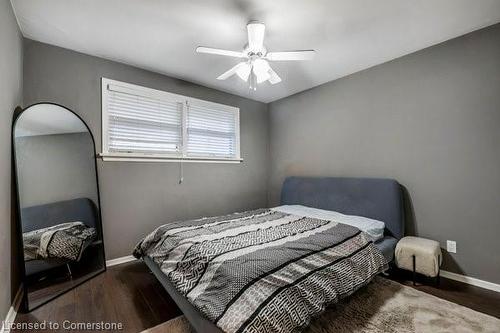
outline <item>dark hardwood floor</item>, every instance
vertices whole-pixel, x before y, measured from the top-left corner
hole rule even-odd
[[[422,277],[417,277],[417,286],[414,287],[411,278],[411,272],[396,270],[391,273],[391,279],[403,284],[447,300],[495,317],[500,318],[500,293],[449,279],[441,278],[439,286],[434,285],[434,279]]]
[[[62,326],[65,319],[74,322],[120,322],[124,325],[122,332],[139,332],[180,315],[180,311],[144,263],[138,261],[108,268],[106,272],[87,282],[36,310],[27,314],[17,314],[16,323],[33,323],[47,321],[57,322]],[[487,314],[500,318],[500,293],[491,291],[442,278],[441,285],[437,287],[430,285],[419,285],[415,288],[423,291]],[[390,278],[407,285],[411,285],[407,275],[396,273]]]
[[[58,322],[62,328],[64,320],[75,322],[94,322],[123,323],[123,332],[139,332],[178,316],[182,314],[173,301],[144,263],[137,261],[107,268],[106,272],[101,274],[54,300],[27,314],[18,314],[15,322],[40,323],[44,321]],[[18,332],[33,332],[28,330]],[[66,331],[62,329],[56,331]]]

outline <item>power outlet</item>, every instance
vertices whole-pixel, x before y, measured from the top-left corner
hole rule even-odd
[[[456,241],[447,240],[447,251],[450,253],[456,253]]]

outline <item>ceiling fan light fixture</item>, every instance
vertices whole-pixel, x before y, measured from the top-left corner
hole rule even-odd
[[[239,78],[246,82],[247,82],[252,68],[250,64],[246,63],[245,65],[238,68],[236,72]]]
[[[282,81],[281,79],[275,71],[270,68],[268,72],[269,72],[270,75],[269,82],[274,85],[275,84],[280,83]]]
[[[257,79],[257,83],[261,83],[269,79],[271,75],[269,74],[270,67],[269,63],[265,60],[258,58],[253,61],[253,71]]]
[[[271,68],[268,61],[294,61],[311,60],[315,54],[315,50],[301,50],[274,52],[268,52],[264,44],[265,26],[263,23],[252,21],[247,26],[248,43],[241,52],[201,46],[196,48],[196,52],[201,53],[218,55],[242,59],[242,61],[217,77],[218,80],[225,80],[236,74],[240,78],[244,81],[249,83],[250,90],[256,90],[258,84],[268,81],[273,85],[283,81],[276,72]]]

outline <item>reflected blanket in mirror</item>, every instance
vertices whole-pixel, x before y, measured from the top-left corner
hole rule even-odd
[[[88,227],[84,223],[76,221],[58,224],[50,227],[34,230],[23,234],[24,257],[25,261],[49,258],[61,258],[76,261],[80,260],[82,254],[85,249],[96,237],[96,232],[95,228]]]

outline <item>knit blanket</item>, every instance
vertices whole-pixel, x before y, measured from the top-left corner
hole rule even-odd
[[[186,297],[200,312],[224,331],[229,333],[272,332],[290,333],[306,326],[311,318],[323,312],[326,307],[348,296],[366,284],[387,266],[384,256],[374,245],[368,236],[355,227],[331,221],[293,215],[266,209],[262,209],[218,217],[206,218],[163,225],[144,238],[134,249],[135,257],[149,256],[161,269],[178,291]]]

